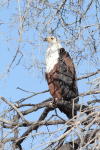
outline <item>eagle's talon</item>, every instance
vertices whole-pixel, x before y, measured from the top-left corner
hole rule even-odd
[[[53,105],[52,101],[51,103],[48,104],[52,107]]]
[[[54,98],[50,104],[49,103],[50,107],[54,107],[55,103],[57,102],[58,98]]]
[[[53,101],[50,103],[49,104],[50,107],[54,107],[54,105]]]
[[[55,97],[54,102],[57,102],[58,98],[56,98]]]

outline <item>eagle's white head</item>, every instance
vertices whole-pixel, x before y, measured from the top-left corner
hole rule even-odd
[[[53,36],[50,36],[46,38],[43,40],[49,43],[49,45],[55,44],[59,44],[60,42],[58,38],[57,40],[57,38]]]

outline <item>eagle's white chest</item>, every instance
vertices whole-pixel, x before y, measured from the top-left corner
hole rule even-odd
[[[53,44],[53,45],[48,47],[46,54],[45,60],[46,64],[46,71],[44,72],[48,73],[52,70],[55,64],[57,64],[59,56],[59,51],[58,53],[59,48],[63,48],[62,47],[60,43],[58,44]]]

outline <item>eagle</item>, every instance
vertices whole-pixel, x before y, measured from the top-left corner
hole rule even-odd
[[[69,54],[61,45],[59,39],[53,36],[50,36],[46,38],[43,40],[49,43],[49,45],[46,52],[45,60],[46,66],[45,75],[45,79],[47,80],[49,88],[50,93],[52,96],[55,102],[62,100],[72,102],[70,103],[74,102],[71,100],[74,98],[76,98],[75,103],[77,103],[79,99],[78,98],[78,90],[76,74],[74,64]],[[59,107],[59,110],[67,115],[67,116],[70,120],[73,116],[72,109],[68,109],[64,107]],[[74,115],[77,115],[77,111],[74,110]],[[54,102],[50,103],[51,104]]]

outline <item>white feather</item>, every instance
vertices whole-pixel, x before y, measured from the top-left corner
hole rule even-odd
[[[48,73],[52,70],[55,64],[57,63],[59,55],[58,50],[63,47],[61,45],[58,41],[57,43],[55,43],[49,44],[49,46],[47,50],[45,59],[46,65],[46,71],[44,72]]]

